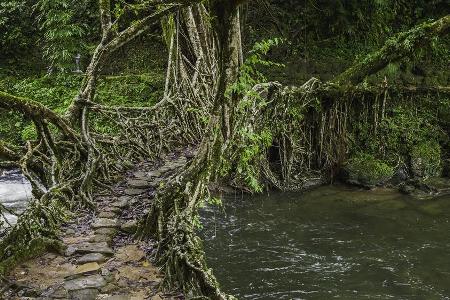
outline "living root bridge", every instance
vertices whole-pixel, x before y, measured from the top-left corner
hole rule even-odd
[[[33,186],[34,200],[15,226],[8,229],[6,236],[0,243],[0,275],[16,263],[50,247],[59,247],[56,232],[60,224],[70,217],[70,212],[81,206],[93,207],[91,194],[94,187],[103,187],[130,162],[143,158],[154,158],[180,144],[194,143],[199,145],[197,155],[180,173],[175,175],[160,189],[150,212],[142,222],[139,233],[142,238],[154,238],[158,243],[158,258],[165,272],[165,286],[180,288],[188,295],[205,299],[228,299],[233,298],[221,291],[219,284],[206,264],[202,244],[196,233],[199,207],[210,198],[208,183],[220,180],[229,181],[235,174],[239,178],[250,178],[284,189],[291,189],[302,185],[306,176],[321,176],[324,169],[330,172],[346,158],[353,123],[361,118],[373,125],[374,135],[377,124],[384,116],[390,103],[389,90],[384,87],[373,90],[349,87],[391,62],[412,53],[411,46],[426,44],[435,36],[448,32],[449,16],[400,35],[393,39],[398,47],[385,46],[379,53],[368,57],[330,83],[322,83],[315,78],[298,88],[283,88],[273,83],[256,87],[259,96],[254,97],[255,89],[248,89],[248,93],[228,92],[228,88],[238,81],[242,59],[238,5],[243,1],[213,0],[210,7],[197,1],[175,1],[168,7],[159,7],[160,1],[155,1],[159,9],[118,32],[113,20],[109,0],[100,0],[102,32],[102,41],[97,48],[78,96],[64,118],[33,101],[0,92],[0,108],[18,112],[34,122],[38,139],[29,141],[16,152],[4,143],[0,145],[0,155],[7,158],[7,163],[19,165]],[[96,82],[100,70],[111,52],[149,28],[153,20],[162,16],[184,26],[168,26],[168,42],[174,46],[170,51],[165,98],[154,108],[111,108],[94,103]],[[276,143],[281,163],[275,165],[267,157],[267,150]],[[190,5],[196,6],[177,15],[186,19],[174,19],[170,13],[177,8],[183,9]],[[195,32],[188,31],[187,40],[175,45],[184,36],[177,28],[189,29],[196,26]],[[104,132],[96,125],[99,120],[105,121],[112,130]],[[246,169],[240,173],[235,162],[244,162]],[[260,140],[264,133],[270,134],[270,144]],[[249,149],[257,149],[242,160],[242,154]],[[206,41],[203,48],[195,46],[198,41]],[[245,187],[248,182],[237,181],[237,185]],[[213,75],[202,79],[202,74]]]

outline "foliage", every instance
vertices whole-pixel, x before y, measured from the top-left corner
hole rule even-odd
[[[426,177],[424,178],[439,176],[442,170],[441,161],[441,150],[440,145],[434,141],[430,141],[421,143],[413,147],[411,153],[411,168],[414,175],[420,177]]]
[[[230,97],[236,95],[242,99],[239,103],[238,113],[243,115],[253,110],[259,110],[268,104],[265,101],[254,88],[258,84],[268,81],[264,75],[258,68],[262,66],[267,67],[282,67],[282,65],[268,60],[264,57],[268,53],[270,49],[282,43],[281,39],[276,38],[259,42],[255,44],[240,69],[238,80],[227,89],[227,96]],[[272,143],[272,133],[267,129],[253,128],[251,123],[246,122],[245,124],[237,123],[238,136],[235,155],[237,181],[241,180],[249,187],[251,191],[260,192],[262,189],[260,182],[260,176],[257,161],[264,155]]]
[[[4,59],[7,57],[14,57],[18,51],[23,51],[29,45],[33,43],[34,39],[35,29],[32,23],[30,5],[34,2],[27,0],[10,0],[6,1],[0,1],[0,48],[2,49],[0,55]]]
[[[358,145],[370,153],[383,158],[391,164],[396,165],[399,161],[406,161],[413,147],[419,144],[431,142],[443,142],[445,139],[445,135],[442,130],[438,125],[432,109],[425,107],[420,110],[416,107],[397,105],[391,110],[389,115],[384,119],[380,123],[374,136],[373,125],[361,122],[355,125],[359,133],[356,139]],[[421,99],[425,102],[427,100]]]
[[[77,94],[83,77],[78,75],[62,74],[39,77],[30,77],[23,79],[11,77],[0,78],[0,89],[16,95],[32,99],[42,104],[60,114],[64,113],[71,102]],[[163,80],[162,74],[146,74],[125,76],[101,77],[98,88],[98,102],[110,105],[129,106],[151,106],[160,99]],[[19,142],[35,137],[34,127],[29,120],[25,120],[18,114],[11,112],[0,112],[1,119],[0,124],[0,136],[10,142]],[[110,129],[108,124],[104,120],[96,124],[97,129],[104,127],[103,131],[107,131]]]
[[[50,63],[50,68],[54,68],[63,71],[69,71],[74,68],[74,63],[75,55],[83,51],[85,46],[82,38],[85,33],[85,25],[80,23],[76,18],[76,9],[79,9],[79,2],[68,0],[39,0],[35,7],[39,14],[38,20],[39,24],[39,29],[43,32],[42,39],[42,44],[44,49],[43,56]]]
[[[355,183],[370,186],[381,184],[387,181],[392,177],[394,173],[394,169],[383,161],[377,159],[373,156],[366,153],[360,152],[351,158],[347,163],[344,170],[348,173],[348,182]]]

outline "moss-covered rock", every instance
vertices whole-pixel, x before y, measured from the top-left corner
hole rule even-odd
[[[421,143],[413,147],[411,153],[411,171],[413,176],[421,178],[435,177],[440,176],[442,171],[441,160],[441,152],[440,145],[436,142],[430,141]]]
[[[372,155],[363,153],[359,153],[351,158],[347,163],[344,168],[345,178],[348,183],[368,187],[372,187],[383,184],[390,180],[394,174],[394,169],[390,166],[382,161],[377,159]]]

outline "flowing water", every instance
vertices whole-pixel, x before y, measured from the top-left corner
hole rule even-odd
[[[28,202],[31,197],[31,185],[25,178],[18,170],[12,170],[2,171],[0,168],[0,202],[6,209],[10,210],[15,213],[11,214],[5,211],[2,217],[0,214],[0,219],[6,218],[7,221],[11,224],[15,224],[17,220],[17,216],[15,214],[20,214],[26,207]]]
[[[225,291],[243,299],[446,299],[450,299],[450,196],[429,200],[415,200],[392,190],[383,189],[368,191],[341,186],[327,186],[305,193],[273,193],[269,195],[250,197],[242,196],[226,197],[223,209],[208,208],[202,213],[203,231],[207,260]]]

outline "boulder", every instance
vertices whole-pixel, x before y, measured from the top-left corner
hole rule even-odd
[[[342,174],[344,181],[350,184],[371,188],[382,185],[389,181],[393,177],[394,173],[394,169],[384,162],[380,160],[369,154],[359,153],[348,160],[344,167]]]

